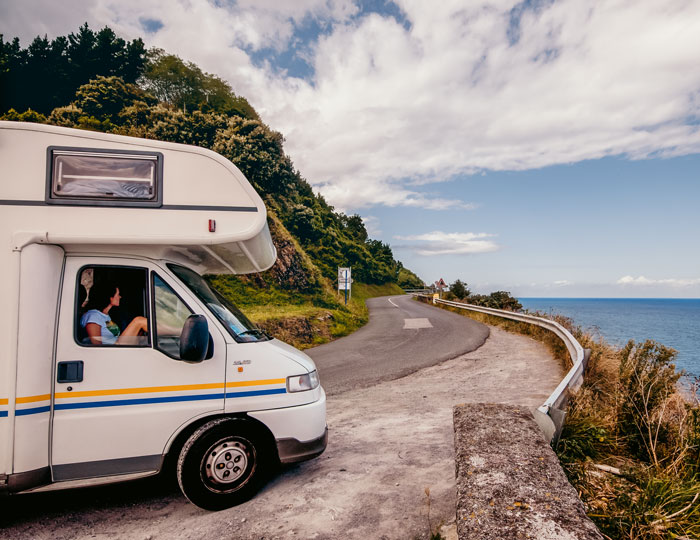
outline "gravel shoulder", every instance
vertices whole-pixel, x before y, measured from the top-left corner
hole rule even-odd
[[[17,539],[84,539],[101,538],[169,539],[218,538],[242,539],[311,538],[323,539],[350,538],[427,538],[429,529],[454,522],[456,498],[452,408],[456,403],[473,402],[509,403],[534,408],[546,398],[563,377],[564,370],[543,345],[531,339],[490,326],[490,336],[480,349],[395,380],[338,394],[328,399],[329,447],[318,459],[285,468],[252,500],[237,507],[215,513],[205,512],[188,503],[171,483],[153,479],[107,487],[21,496],[3,500],[0,512],[0,537]],[[430,490],[430,516],[428,520],[426,488]]]

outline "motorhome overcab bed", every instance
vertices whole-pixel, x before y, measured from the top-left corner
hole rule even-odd
[[[276,257],[262,200],[235,165],[212,151],[183,145],[28,123],[0,122],[0,306],[0,492],[15,493],[99,484],[157,474],[172,455],[184,496],[203,508],[220,509],[250,498],[273,463],[301,461],[319,455],[326,447],[325,395],[310,357],[256,329],[229,301],[209,287],[202,274],[259,272],[272,266]]]

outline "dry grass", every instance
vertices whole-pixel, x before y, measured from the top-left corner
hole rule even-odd
[[[684,391],[678,384],[679,375],[672,363],[676,352],[655,342],[629,343],[625,348],[618,349],[579,330],[574,335],[584,347],[591,347],[592,353],[583,387],[571,399],[563,432],[557,450],[563,466],[585,505],[588,513],[607,538],[638,540],[676,538],[700,538],[700,429],[698,419],[700,411],[696,393]],[[621,470],[620,476],[596,469],[595,464],[604,464]]]

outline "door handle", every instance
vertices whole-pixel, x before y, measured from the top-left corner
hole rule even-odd
[[[82,382],[83,378],[83,369],[84,365],[83,361],[67,361],[63,362],[59,362],[57,368],[57,382],[61,383]]]

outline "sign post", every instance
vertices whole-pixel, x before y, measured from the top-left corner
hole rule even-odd
[[[347,305],[348,296],[351,290],[351,285],[352,281],[351,276],[351,267],[344,268],[339,266],[338,271],[338,291],[344,291],[345,299],[345,305]]]
[[[438,296],[441,297],[442,295],[443,290],[447,287],[447,285],[443,278],[440,278],[439,281],[435,281],[435,286],[438,291]]]

